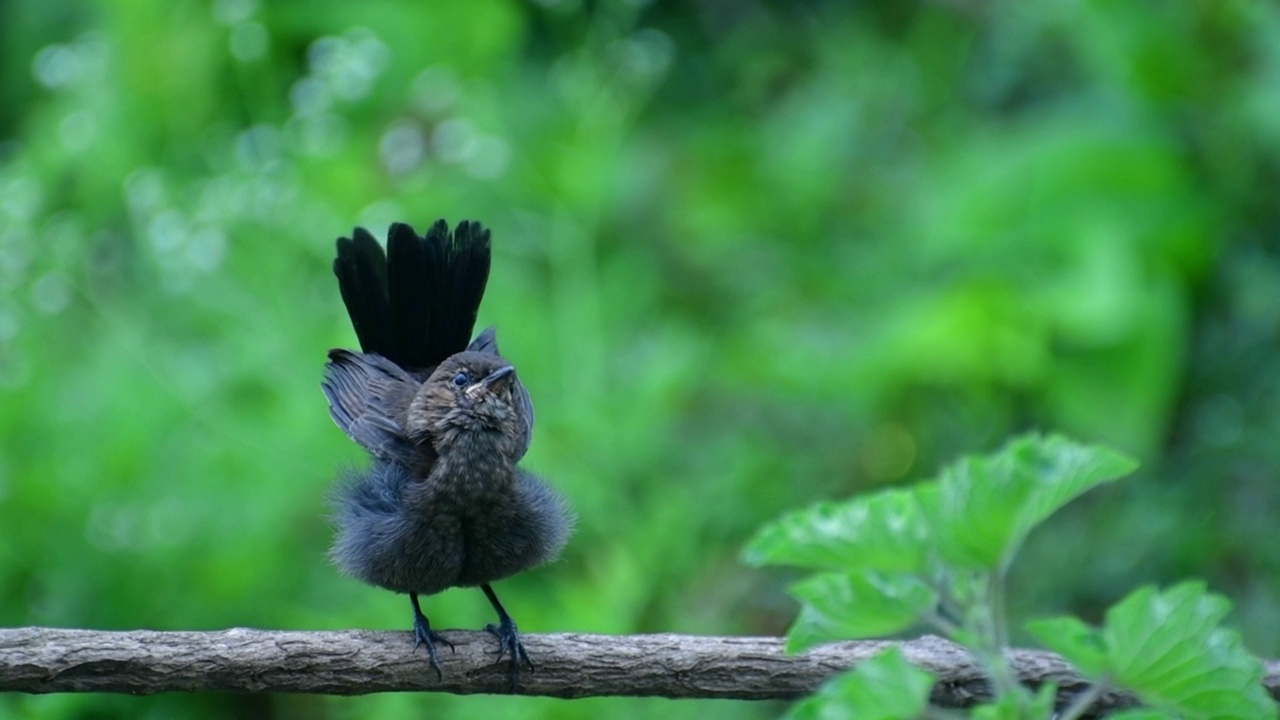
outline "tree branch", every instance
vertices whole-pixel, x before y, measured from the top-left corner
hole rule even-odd
[[[439,691],[463,694],[507,692],[506,665],[494,664],[495,640],[486,633],[453,630],[442,633],[456,645],[456,653],[441,647],[442,681],[437,681],[422,652],[414,653],[411,633],[382,631],[294,632],[235,629],[217,632],[101,631],[30,627],[0,630],[0,690],[34,693],[71,692],[110,692],[139,694],[208,691],[260,693],[294,692],[351,695],[392,691]],[[908,659],[938,676],[932,700],[941,706],[962,707],[988,696],[989,688],[977,661],[959,646],[932,635],[901,643],[870,641],[828,644],[797,655],[786,655],[782,638],[710,637],[667,634],[616,636],[564,633],[521,636],[537,667],[521,674],[519,694],[574,698],[592,696],[657,696],[675,698],[789,699],[812,692],[828,677],[895,644],[901,647]],[[1062,702],[1087,689],[1087,683],[1060,657],[1043,651],[1015,650],[1009,655],[1019,680],[1030,685],[1057,682]],[[1093,707],[1095,711],[1133,705],[1133,699],[1118,693],[1104,693]],[[1280,663],[1271,662],[1264,682],[1274,698],[1280,695]]]

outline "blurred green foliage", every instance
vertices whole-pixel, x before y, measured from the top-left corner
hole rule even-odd
[[[781,633],[797,609],[780,591],[789,576],[739,567],[737,552],[759,524],[787,509],[925,475],[962,452],[992,449],[1013,431],[1037,426],[1116,446],[1144,459],[1141,478],[1077,502],[1030,540],[1012,580],[1013,612],[1069,610],[1090,620],[1137,584],[1200,576],[1234,600],[1250,651],[1280,655],[1280,551],[1273,530],[1280,507],[1280,247],[1280,9],[1259,0],[1146,4],[1110,0],[616,3],[140,1],[7,0],[0,7],[0,624],[112,628],[409,628],[406,600],[341,577],[326,563],[325,494],[338,466],[363,459],[330,422],[318,386],[326,349],[355,343],[329,271],[333,239],[360,223],[381,234],[390,221],[478,218],[495,228],[495,267],[480,323],[496,323],[538,406],[538,430],[527,464],[562,486],[580,511],[580,530],[561,563],[502,583],[499,592],[525,631]],[[373,697],[2,697],[0,717],[418,716],[443,713],[508,717],[774,716],[778,706],[623,699],[582,701],[398,695]],[[490,611],[478,592],[455,589],[426,604],[439,627],[482,627]]]

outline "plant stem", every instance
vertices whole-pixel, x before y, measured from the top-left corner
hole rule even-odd
[[[998,569],[992,573],[989,579],[989,591],[988,596],[990,604],[993,638],[996,650],[1002,655],[1008,647],[1008,623],[1005,592],[1005,566],[1003,562]]]
[[[987,578],[986,604],[988,613],[988,633],[984,633],[983,641],[988,644],[982,653],[996,693],[999,698],[1018,692],[1019,686],[1011,671],[1005,652],[1008,646],[1007,635],[1007,619],[1005,615],[1004,578],[1004,569],[1002,564],[1001,567],[990,572]]]
[[[1058,720],[1076,720],[1082,716],[1105,691],[1105,685],[1100,682],[1092,685],[1083,693],[1077,696],[1073,702],[1058,716]]]
[[[954,641],[957,639],[957,634],[961,628],[941,614],[934,611],[928,611],[921,614],[920,618],[940,632],[946,637]]]

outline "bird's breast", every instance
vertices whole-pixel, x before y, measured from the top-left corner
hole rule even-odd
[[[514,465],[494,453],[458,452],[459,448],[455,447],[441,454],[426,479],[417,490],[417,504],[435,509],[448,508],[462,515],[490,511],[510,497],[515,483]]]

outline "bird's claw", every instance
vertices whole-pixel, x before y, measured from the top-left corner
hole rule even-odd
[[[415,654],[419,646],[426,646],[429,657],[430,666],[435,670],[438,680],[442,680],[442,671],[439,664],[435,645],[438,642],[448,646],[451,651],[455,651],[454,644],[431,630],[425,619],[420,616],[415,618],[414,627],[415,646],[413,650]]]
[[[499,641],[499,645],[496,662],[500,663],[505,655],[510,654],[510,682],[512,691],[516,690],[521,664],[527,665],[530,671],[534,671],[535,667],[528,655],[520,639],[516,624],[509,618],[505,618],[498,624],[489,624],[485,627],[485,631],[496,636]]]

